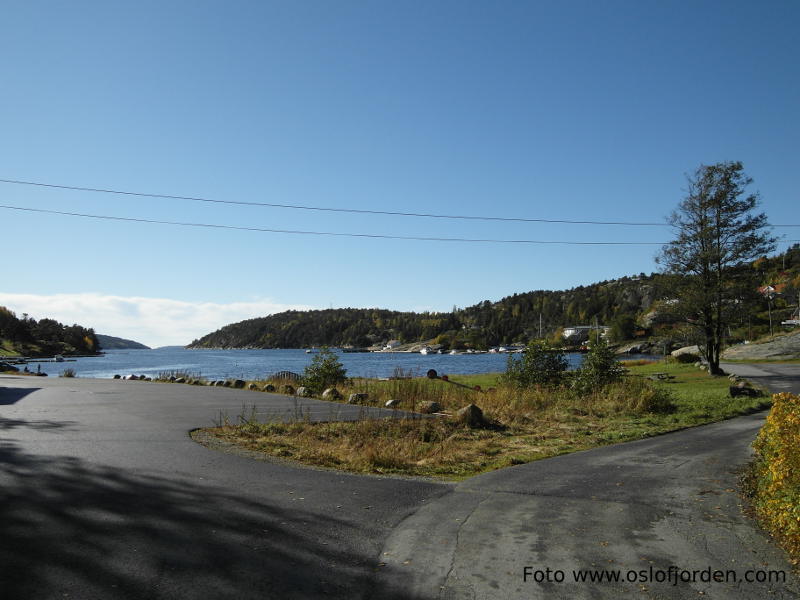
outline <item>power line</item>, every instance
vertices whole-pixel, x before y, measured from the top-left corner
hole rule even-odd
[[[190,227],[286,234],[326,236],[365,238],[406,240],[411,241],[428,241],[474,243],[531,244],[566,245],[605,245],[609,246],[622,245],[626,246],[641,245],[664,245],[664,242],[595,242],[553,241],[518,239],[483,239],[436,237],[408,236],[356,233],[292,230],[227,225],[160,220],[81,213],[5,205],[0,205],[1,209],[103,220]]]
[[[20,180],[0,179],[0,183],[43,187],[76,191],[134,196],[139,197],[157,198],[209,203],[303,210],[348,213],[413,217],[447,219],[489,221],[568,224],[605,225],[636,226],[669,226],[665,223],[643,222],[549,219],[468,215],[451,215],[427,213],[420,213],[347,208],[321,207],[304,205],[284,204],[248,201],[225,200],[200,197],[138,192],[98,188],[62,185]]]

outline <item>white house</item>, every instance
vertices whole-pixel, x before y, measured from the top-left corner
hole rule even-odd
[[[592,330],[600,331],[603,338],[611,328],[608,326],[571,326],[563,328],[563,338],[567,339],[573,337],[588,338]]]

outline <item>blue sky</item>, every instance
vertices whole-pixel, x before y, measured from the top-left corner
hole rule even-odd
[[[393,211],[557,219],[661,222],[684,196],[685,176],[702,163],[741,159],[773,224],[796,224],[800,88],[797,2],[193,2],[7,2],[1,23],[0,178],[232,200]],[[446,310],[533,289],[560,289],[654,269],[657,246],[573,246],[458,243],[323,237],[203,229],[92,220],[0,209],[5,269],[0,284],[0,303],[37,317],[51,316],[153,344],[184,343],[228,322],[293,307],[379,306],[399,310]],[[0,204],[113,216],[270,228],[413,236],[580,241],[666,242],[672,237],[669,228],[541,224],[427,219],[194,203],[0,184]],[[800,228],[775,230],[797,240]]]

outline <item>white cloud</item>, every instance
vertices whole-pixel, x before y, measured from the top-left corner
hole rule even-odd
[[[44,295],[0,293],[0,306],[6,306],[20,317],[24,312],[34,319],[51,318],[66,324],[76,323],[86,327],[93,327],[95,332],[134,340],[153,347],[168,345],[184,345],[227,324],[292,309],[301,310],[313,308],[308,306],[279,304],[266,299],[224,304],[205,302],[188,302],[162,298],[124,297],[89,293]]]

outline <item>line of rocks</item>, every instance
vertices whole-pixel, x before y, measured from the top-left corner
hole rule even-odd
[[[287,383],[278,387],[271,383],[260,386],[254,382],[248,383],[242,379],[212,380],[206,380],[198,378],[171,376],[165,379],[155,379],[156,382],[166,382],[170,383],[241,389],[271,393],[279,393],[306,398],[313,397],[313,391],[306,386],[295,387]],[[455,418],[458,422],[472,428],[482,427],[487,424],[481,408],[471,403],[456,411]],[[432,415],[451,416],[443,412],[441,403],[434,401],[423,401],[415,406],[416,412]],[[369,394],[361,392],[350,394],[346,403],[357,405],[367,405],[371,403]],[[344,399],[340,391],[333,387],[329,387],[324,390],[321,396],[323,400],[335,401]],[[155,381],[151,376],[130,374],[125,376],[115,374],[112,378],[133,381]],[[384,402],[385,408],[398,409],[401,403],[399,399],[390,399]]]

